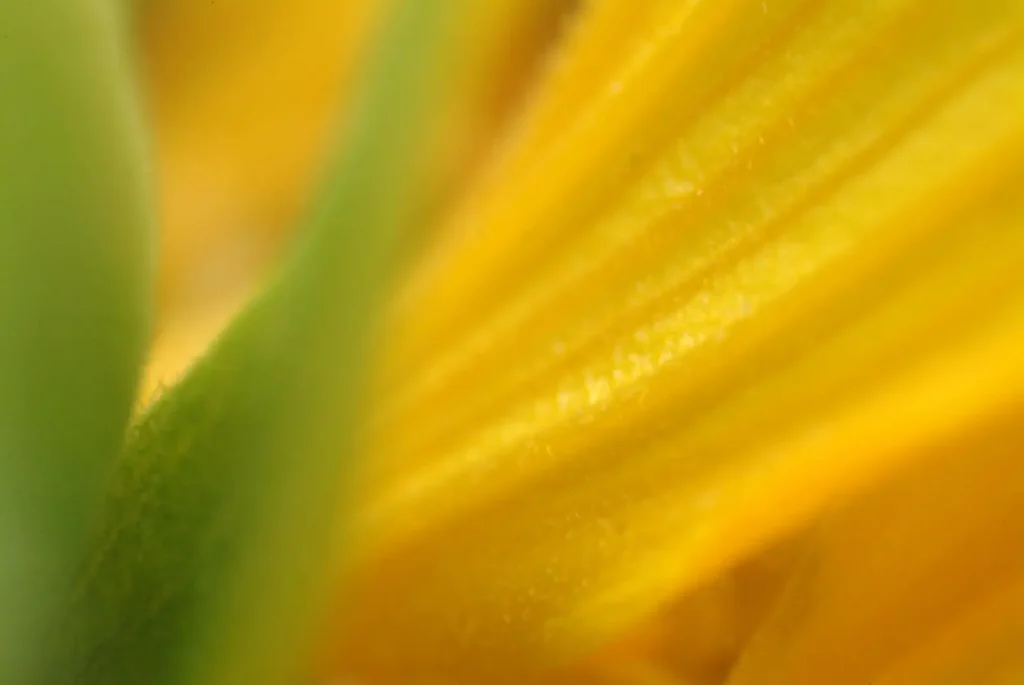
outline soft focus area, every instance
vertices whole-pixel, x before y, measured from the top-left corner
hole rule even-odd
[[[1024,0],[0,0],[0,685],[1017,685],[1024,676]]]
[[[158,302],[160,312],[152,357],[142,391],[143,399],[174,380],[241,306],[289,243],[301,212],[308,206],[346,106],[352,82],[390,0],[322,0],[227,2],[154,0],[137,9],[144,92],[153,133],[160,222]],[[498,132],[511,119],[531,77],[538,75],[557,35],[570,18],[576,3],[571,0],[497,0],[458,8],[471,32],[462,34],[459,61],[450,70],[452,102],[447,105],[442,139],[432,162],[431,214],[407,240],[406,252],[425,239],[459,187],[493,150]]]

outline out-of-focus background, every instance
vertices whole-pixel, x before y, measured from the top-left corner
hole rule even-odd
[[[360,58],[389,2],[383,0],[151,0],[137,5],[136,27],[143,66],[143,88],[152,128],[159,209],[159,244],[158,317],[151,360],[141,389],[143,401],[174,380],[205,347],[266,274],[288,241],[331,143],[331,133],[344,110],[349,85],[358,73]],[[459,4],[470,32],[466,32],[448,95],[444,135],[434,164],[431,215],[443,214],[448,201],[491,150],[503,125],[514,127],[514,111],[531,76],[545,67],[546,50],[575,6],[574,0],[492,0]],[[415,240],[428,240],[432,222],[426,221]]]

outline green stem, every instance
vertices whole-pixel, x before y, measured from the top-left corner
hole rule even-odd
[[[0,327],[0,683],[29,682],[30,662],[40,658],[40,630],[69,588],[84,541],[86,522],[98,503],[102,484],[121,447],[148,338],[153,242],[143,138],[114,13],[105,3],[82,0],[0,0]]]
[[[377,296],[399,234],[415,213],[437,107],[435,89],[447,44],[440,0],[401,1],[372,57],[354,109],[344,121],[341,153],[308,217],[301,244],[273,284],[246,310],[180,384],[165,394],[140,422],[120,464],[107,501],[93,559],[83,576],[81,593],[55,647],[54,667],[41,682],[91,684],[285,685],[297,675],[334,575],[345,480],[355,449],[355,430]]]

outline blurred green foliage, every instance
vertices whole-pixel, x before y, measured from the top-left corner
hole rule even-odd
[[[71,583],[70,573],[81,551],[85,527],[123,438],[148,337],[153,260],[152,215],[142,132],[113,8],[79,0],[1,0],[0,5],[0,327],[0,683],[19,682],[32,660],[40,658],[40,632]]]
[[[337,568],[345,475],[356,447],[356,419],[377,294],[399,235],[419,207],[430,131],[437,125],[437,86],[445,60],[447,24],[439,0],[400,2],[371,55],[353,106],[339,124],[339,152],[305,221],[305,231],[289,262],[177,386],[166,391],[122,440],[147,339],[152,256],[147,172],[116,5],[75,0],[0,0],[0,87],[6,101],[0,113],[0,489],[0,682],[97,684],[280,685],[298,677]],[[92,537],[83,550],[84,527],[98,512]],[[72,593],[66,592],[75,568],[81,572]]]

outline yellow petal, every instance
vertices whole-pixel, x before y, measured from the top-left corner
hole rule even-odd
[[[686,683],[721,683],[751,636],[775,602],[803,546],[798,540],[789,542],[766,551],[677,600],[651,620],[571,668],[564,682],[585,682],[588,677],[596,680],[622,678],[634,672],[634,665],[641,665],[640,672],[653,671]]]
[[[657,664],[639,660],[622,660],[607,665],[599,671],[581,676],[576,680],[566,680],[564,685],[712,685],[712,681],[705,681],[679,677],[667,669]]]
[[[510,176],[504,191],[471,198],[412,278],[393,316],[393,396],[378,416],[357,536],[358,550],[334,644],[337,668],[371,679],[402,682],[412,674],[510,683],[567,663],[648,620],[662,608],[809,523],[825,509],[930,457],[944,443],[977,433],[992,416],[1024,402],[1024,288],[1016,274],[1023,254],[1024,52],[1019,4],[888,0],[817,3],[728,1],[658,5],[658,20],[552,144]]]
[[[766,623],[728,681],[730,685],[752,685],[818,683],[855,684],[871,682],[984,597],[1024,573],[1024,555],[1020,554],[1019,541],[1024,538],[1024,461],[1020,457],[1024,438],[1017,411],[944,448],[925,464],[884,485],[831,520],[825,521],[776,613]]]
[[[766,13],[760,1],[729,0],[722,2],[660,3],[651,30],[620,63],[613,63],[601,89],[562,132],[558,141],[534,164],[502,185],[504,191],[458,211],[434,250],[425,255],[399,300],[400,325],[394,337],[411,348],[396,352],[397,358],[418,361],[445,342],[445,335],[466,322],[474,312],[489,311],[496,297],[508,292],[511,279],[516,285],[547,257],[556,254],[557,238],[592,216],[600,202],[635,176],[645,158],[649,158],[678,131],[679,121],[696,115],[712,96],[741,74],[762,42],[787,23],[798,0],[777,0]],[[604,34],[594,31],[593,40],[600,41]],[[574,47],[582,52],[587,44],[582,41]]]
[[[564,128],[572,124],[579,108],[586,106],[589,99],[606,86],[607,75],[627,59],[654,26],[656,20],[665,14],[666,0],[630,4],[605,0],[587,2],[579,11],[566,35],[561,37],[561,49],[550,58],[546,71],[517,118],[503,135],[496,151],[462,202],[476,207],[490,195],[499,194],[523,171],[523,166],[543,154],[544,147],[556,141]]]
[[[672,606],[663,619],[664,638],[654,654],[658,662],[668,667],[672,673],[703,682],[721,683],[755,630],[775,603],[789,576],[792,566],[803,549],[802,541],[787,541],[787,543],[762,552],[714,580],[710,584],[686,595]]]
[[[896,2],[830,3],[821,14],[809,16],[789,42],[777,50],[768,46],[756,72],[741,81],[691,125],[685,119],[679,137],[598,217],[578,230],[574,241],[553,254],[564,255],[539,273],[523,272],[517,293],[488,305],[489,315],[432,358],[429,366],[397,387],[385,411],[383,450],[415,451],[412,439],[424,441],[467,425],[491,405],[516,399],[510,394],[553,373],[601,338],[636,323],[669,298],[692,290],[720,264],[754,248],[787,221],[888,151],[890,143],[961,79],[1002,26],[990,16],[938,17],[919,4]],[[870,61],[897,31],[905,31],[909,44],[889,55],[885,69]],[[457,254],[469,264],[480,255],[467,237]],[[528,223],[516,204],[503,208],[511,214],[510,227]],[[481,240],[500,229],[480,220]],[[419,328],[413,336],[395,332],[393,337],[419,345]],[[441,318],[445,312],[425,306],[422,313]],[[478,285],[463,293],[465,298],[476,298]],[[572,207],[574,197],[555,198]]]
[[[963,683],[983,683],[995,685],[1008,685],[1019,682],[1024,670],[1024,653],[1020,650],[1024,641],[1024,576],[1018,576],[1004,587],[992,588],[991,578],[986,577],[976,590],[981,597],[975,606],[943,628],[938,635],[876,681],[877,685],[933,685]]]

